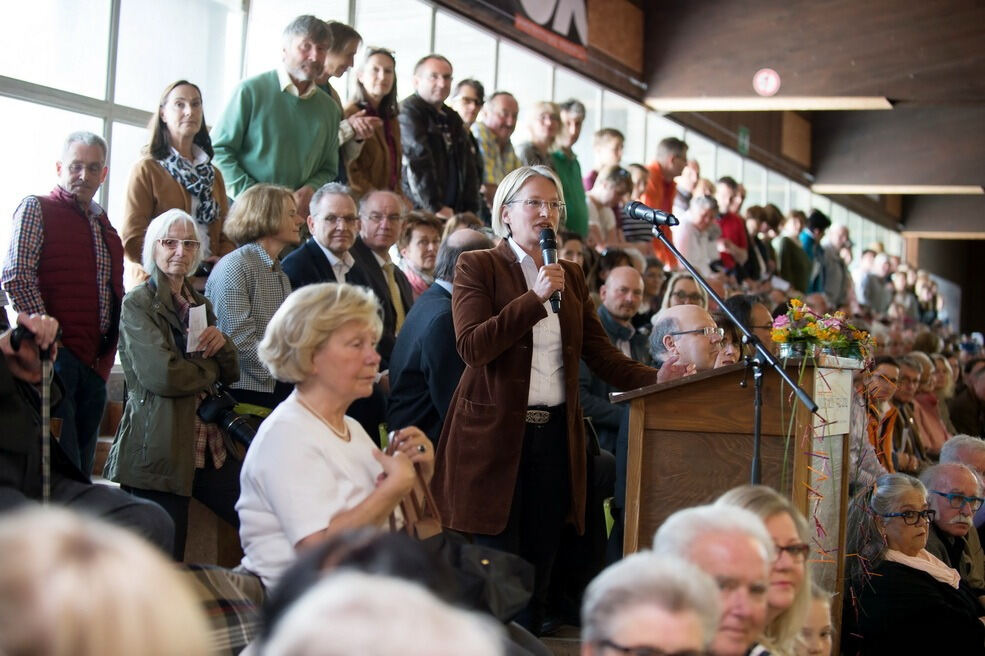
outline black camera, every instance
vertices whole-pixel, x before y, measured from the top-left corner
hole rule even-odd
[[[226,390],[218,387],[214,387],[209,390],[208,396],[200,403],[197,413],[198,417],[205,423],[214,423],[228,435],[248,448],[255,437],[256,431],[246,418],[233,410],[238,403]]]

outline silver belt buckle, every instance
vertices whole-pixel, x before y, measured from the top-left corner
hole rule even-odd
[[[528,409],[526,412],[526,424],[543,425],[549,422],[551,417],[551,412],[544,410],[538,410]]]

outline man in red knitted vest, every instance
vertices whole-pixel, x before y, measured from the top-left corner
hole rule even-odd
[[[87,131],[69,134],[56,168],[59,183],[47,196],[27,196],[14,213],[10,247],[2,271],[2,284],[16,311],[31,314],[47,314],[56,318],[64,331],[55,368],[64,389],[63,400],[53,415],[62,420],[60,445],[72,461],[87,477],[91,474],[98,430],[106,399],[106,383],[115,357],[122,292],[122,242],[100,206],[92,200],[107,174],[105,140]]]

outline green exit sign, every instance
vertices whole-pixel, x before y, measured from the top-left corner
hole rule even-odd
[[[741,155],[746,156],[749,154],[750,138],[750,132],[748,127],[739,125],[737,133],[737,150]]]

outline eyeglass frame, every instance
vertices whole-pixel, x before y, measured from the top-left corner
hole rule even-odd
[[[360,216],[356,214],[349,216],[340,216],[330,213],[323,216],[312,215],[315,219],[323,221],[328,224],[336,227],[341,219],[346,226],[355,226],[360,220]]]
[[[721,327],[715,326],[683,331],[674,331],[667,334],[675,336],[700,333],[709,338],[710,338],[714,335],[718,335],[718,341],[724,340],[725,329]]]
[[[593,641],[598,646],[606,649],[610,649],[631,656],[707,656],[709,652],[701,650],[685,650],[669,652],[662,649],[643,645],[635,646],[627,646],[621,645],[607,638],[604,638]]]
[[[806,562],[811,550],[811,546],[806,543],[798,543],[784,546],[774,544],[776,552],[776,560],[779,560],[783,553],[787,553],[795,562]]]
[[[526,198],[528,199],[514,199],[503,203],[503,205],[509,205],[518,203],[522,203],[526,208],[531,209],[536,208],[538,211],[543,209],[552,210],[559,212],[564,212],[567,204],[562,201],[551,201]]]
[[[972,496],[972,497],[954,493],[947,493],[931,489],[927,491],[946,498],[947,498],[950,508],[960,510],[966,503],[972,512],[974,512],[981,508],[985,502],[985,498]],[[961,499],[961,503],[957,506],[954,505],[954,499]],[[976,506],[974,502],[978,502]]]
[[[400,213],[385,214],[378,212],[371,212],[360,216],[360,219],[364,218],[375,224],[380,223],[384,220],[386,220],[392,223],[397,223],[401,221],[405,218],[404,214]]]
[[[201,242],[197,240],[185,240],[166,237],[157,239],[157,242],[164,248],[172,251],[176,251],[179,243],[181,244],[186,251],[198,250],[201,246]],[[174,242],[174,245],[168,245],[167,242]]]
[[[902,518],[905,525],[910,526],[918,526],[921,520],[925,520],[929,524],[933,523],[937,515],[937,511],[929,508],[920,511],[910,510],[892,513],[880,514],[879,516],[886,519],[890,519],[896,517]],[[911,524],[907,518],[909,516],[913,516],[914,520]]]
[[[699,292],[689,293],[685,292],[682,290],[678,290],[670,293],[671,297],[677,298],[677,300],[685,300],[693,301],[693,304],[700,304],[704,297]]]

